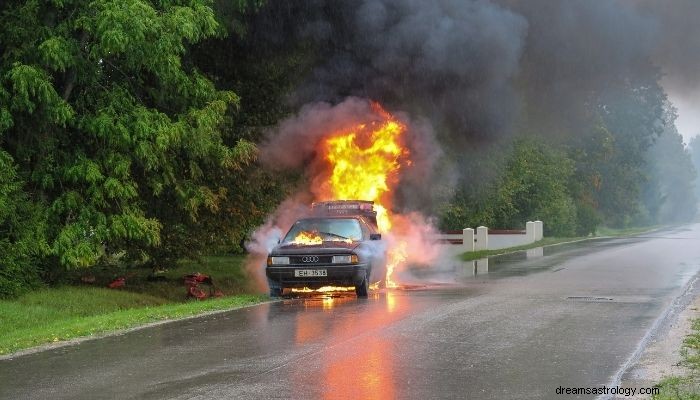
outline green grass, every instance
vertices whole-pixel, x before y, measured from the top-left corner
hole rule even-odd
[[[164,280],[160,281],[148,281],[146,276],[150,275],[150,271],[146,270],[131,272],[132,277],[127,280],[126,290],[140,293],[144,293],[174,301],[181,301],[186,293],[183,284],[183,276],[190,273],[199,272],[211,276],[217,289],[221,290],[226,295],[244,294],[255,292],[255,288],[251,286],[253,281],[247,275],[243,266],[244,256],[233,255],[235,256],[210,256],[204,257],[200,260],[190,260],[182,261],[172,268],[159,274]]]
[[[628,236],[635,235],[647,232],[654,229],[660,228],[662,226],[649,226],[645,227],[618,228],[598,227],[596,231],[596,237],[611,237]]]
[[[546,237],[539,241],[526,245],[494,250],[482,250],[470,252],[466,252],[461,255],[461,259],[465,261],[477,260],[482,258],[540,247],[568,242],[601,237],[614,237],[631,236],[650,231],[660,227],[657,226],[653,227],[641,227],[618,229],[603,227],[599,227],[595,236],[567,237]]]
[[[556,244],[584,239],[586,237],[555,238],[557,237],[546,237],[541,240],[527,245],[513,247],[495,250],[482,250],[470,252],[466,252],[461,255],[461,259],[465,261],[470,261],[492,256],[525,250],[538,247]]]
[[[683,364],[689,369],[689,375],[681,377],[677,376],[667,377],[655,386],[660,389],[660,393],[651,397],[655,400],[676,400],[680,399],[687,400],[700,400],[700,318],[693,321],[691,333],[685,338],[681,352],[683,356]]]
[[[129,271],[125,287],[121,289],[108,289],[103,286],[115,276],[115,271],[95,270],[83,270],[81,274],[93,274],[96,278],[96,285],[67,286],[43,289],[28,293],[16,299],[0,301],[0,355],[39,345],[87,336],[97,335],[134,327],[156,321],[181,318],[211,311],[235,308],[267,300],[267,296],[255,294],[242,265],[243,258],[239,256],[204,257],[201,261],[183,261],[172,269],[161,273],[164,279],[153,282],[146,279],[150,272],[143,270]],[[193,272],[206,273],[212,277],[217,288],[225,293],[225,297],[200,301],[188,300],[181,276]]]

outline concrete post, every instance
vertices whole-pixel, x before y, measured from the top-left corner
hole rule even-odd
[[[475,251],[482,250],[488,250],[488,228],[483,226],[479,226],[476,230],[476,239],[474,249]]]
[[[535,240],[538,241],[543,239],[543,225],[542,221],[538,221],[540,220],[534,222],[535,224]]]
[[[475,248],[474,235],[474,229],[470,228],[466,228],[464,229],[463,230],[463,251],[472,252],[473,252]]]
[[[526,231],[527,243],[532,243],[536,241],[535,223],[531,221],[526,222]]]

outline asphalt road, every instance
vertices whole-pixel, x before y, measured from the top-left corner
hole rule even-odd
[[[326,398],[330,399],[457,398],[488,399],[559,399],[576,397],[556,394],[556,387],[597,387],[616,384],[650,338],[686,300],[695,294],[693,282],[700,268],[700,224],[684,228],[659,232],[634,238],[602,240],[531,250],[482,262],[418,271],[414,287],[372,294],[368,300],[347,296],[292,299],[144,329],[117,336],[0,361],[0,399],[162,399]]]

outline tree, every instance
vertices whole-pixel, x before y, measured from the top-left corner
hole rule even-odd
[[[688,222],[696,215],[698,198],[695,191],[696,171],[691,160],[691,155],[685,147],[681,136],[677,131],[672,118],[670,123],[648,152],[647,178],[644,185],[644,192],[643,203],[645,207],[647,220],[642,222],[653,224],[663,224]]]
[[[23,291],[40,283],[40,271],[37,267],[37,260],[47,254],[48,248],[45,237],[45,211],[42,207],[29,201],[23,189],[22,182],[18,179],[16,166],[8,153],[0,150],[0,298],[15,296]]]
[[[516,140],[511,156],[507,162],[504,174],[496,189],[492,202],[496,206],[494,228],[509,228],[521,226],[527,221],[538,220],[545,221],[546,234],[558,236],[574,236],[576,211],[569,190],[568,184],[573,174],[573,163],[564,152],[552,148],[544,142],[530,138]]]
[[[47,264],[71,268],[95,265],[110,255],[119,255],[125,262],[146,259],[163,243],[163,231],[184,230],[182,235],[168,235],[168,240],[187,241],[187,225],[195,222],[202,213],[217,212],[228,191],[220,177],[249,163],[255,156],[255,147],[250,141],[222,138],[222,128],[231,109],[238,106],[238,97],[232,91],[218,90],[191,60],[188,49],[206,38],[224,34],[207,0],[131,0],[117,1],[57,0],[50,2],[33,0],[6,2],[0,10],[0,43],[4,44],[0,61],[0,144],[17,165],[17,177],[28,201],[35,207],[46,207],[46,236],[50,257]]]
[[[557,150],[535,136],[515,139],[509,148],[500,148],[499,151],[507,150],[507,155],[503,160],[496,179],[484,186],[474,184],[471,191],[460,191],[452,202],[442,210],[441,221],[442,228],[455,229],[471,226],[485,225],[490,227],[510,229],[524,226],[525,222],[533,220],[544,220],[547,234],[559,236],[572,236],[576,230],[576,209],[570,193],[569,182],[573,174],[573,163],[562,150]]]

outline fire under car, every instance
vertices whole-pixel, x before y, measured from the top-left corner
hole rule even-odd
[[[285,289],[298,288],[317,289],[328,286],[354,287],[358,297],[367,297],[370,284],[383,281],[385,272],[385,263],[384,248],[377,225],[376,212],[371,201],[340,201],[317,202],[312,205],[312,214],[295,222],[282,240],[268,255],[266,271],[271,297],[280,297]]]

